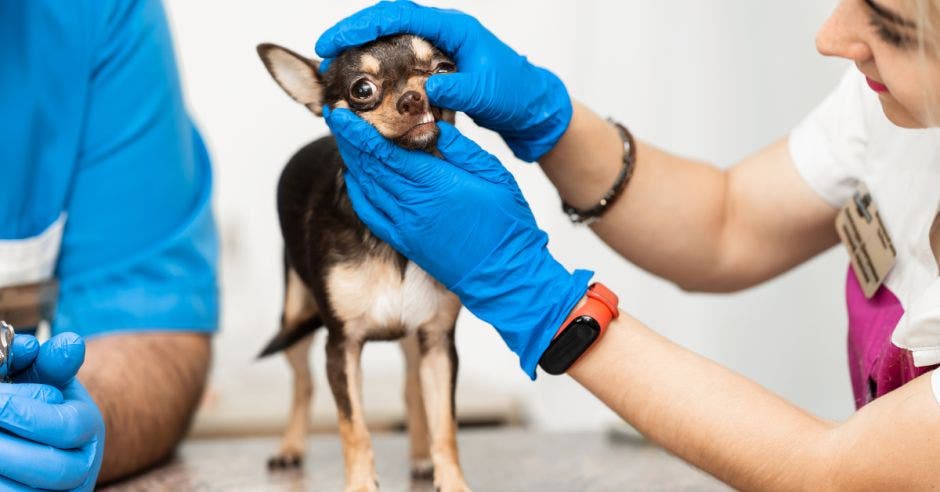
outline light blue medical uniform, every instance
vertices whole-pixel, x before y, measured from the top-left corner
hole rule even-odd
[[[73,331],[86,336],[121,331],[160,330],[215,331],[218,317],[216,274],[218,243],[210,205],[211,171],[205,145],[185,110],[165,14],[159,0],[0,0],[0,265],[16,259],[1,256],[59,226],[62,233],[52,274],[61,282],[53,332]]]

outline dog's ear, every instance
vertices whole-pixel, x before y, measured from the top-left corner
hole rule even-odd
[[[320,61],[306,58],[286,48],[271,43],[264,43],[257,46],[257,51],[265,66],[274,79],[288,95],[305,106],[317,116],[322,116],[323,94],[322,78],[319,72]]]

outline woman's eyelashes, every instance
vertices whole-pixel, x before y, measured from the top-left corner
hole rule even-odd
[[[915,45],[916,41],[914,37],[900,32],[888,26],[876,14],[871,14],[870,23],[875,30],[881,40],[897,48],[904,49],[909,48]]]

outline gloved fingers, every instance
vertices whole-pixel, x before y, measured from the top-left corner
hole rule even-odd
[[[34,383],[0,383],[0,399],[3,395],[18,396],[33,399],[43,403],[52,404],[62,403],[64,399],[62,392],[57,388],[50,385]]]
[[[29,487],[21,483],[10,480],[1,476],[0,477],[0,491],[8,492],[35,492],[36,489],[32,487]]]
[[[94,403],[93,399],[77,378],[73,378],[62,390],[62,393],[66,400],[79,400]]]
[[[402,8],[410,8],[409,2],[403,2],[399,5],[392,5],[388,2],[381,2],[365,8],[340,21],[325,31],[318,39],[315,46],[316,53],[322,57],[335,57],[348,48],[361,45],[386,35],[399,33],[402,26],[400,20]]]
[[[373,157],[355,144],[347,140],[342,134],[334,132],[333,135],[344,163],[344,177],[356,177],[360,182],[361,188],[363,188],[364,194],[368,195],[376,184],[377,179],[380,182],[385,179],[387,174],[392,174]]]
[[[73,449],[84,445],[92,440],[99,427],[97,410],[88,401],[70,400],[56,404],[47,404],[31,398],[15,395],[0,395],[0,428],[18,436],[40,443],[62,449]]]
[[[334,135],[341,154],[347,164],[345,173],[358,179],[364,193],[371,198],[375,197],[379,188],[383,194],[390,195],[399,201],[415,194],[415,183],[399,174],[380,161],[369,164],[360,164],[361,152],[339,135]],[[401,210],[399,203],[392,201],[377,203],[389,217],[397,217]],[[418,159],[427,157],[415,152],[414,159]],[[369,156],[369,161],[377,160]],[[351,166],[347,163],[355,163]]]
[[[386,160],[395,146],[384,137],[371,125],[350,110],[341,108],[334,109],[324,106],[323,117],[337,141],[344,158],[346,166],[356,172],[360,173],[365,171],[358,158],[345,158],[349,156],[356,156],[356,152],[365,153],[378,160]]]
[[[85,450],[69,450],[59,449],[9,435],[0,435],[0,476],[33,488],[56,490],[66,490],[73,489],[81,485],[88,474],[91,459]]]
[[[453,73],[433,75],[425,82],[425,89],[431,105],[462,112],[472,115],[477,113],[476,109],[484,104],[483,96],[487,91],[480,87],[480,77],[473,73],[466,73],[457,72]]]
[[[383,181],[378,181],[368,174],[361,174],[347,169],[346,176],[347,182],[354,181],[363,196],[368,199],[369,203],[387,219],[394,226],[397,218],[401,217],[403,213],[401,202],[402,197],[407,197],[409,193],[415,194],[414,185],[403,178],[392,173],[382,176]]]
[[[446,161],[457,167],[494,183],[514,182],[512,176],[497,158],[483,149],[475,142],[463,135],[452,125],[445,122],[439,122],[440,135],[438,139],[438,150]]]
[[[316,44],[316,53],[322,57],[335,57],[348,48],[364,44],[384,36],[403,33],[411,33],[422,37],[448,52],[456,53],[465,37],[465,29],[459,28],[458,24],[470,17],[460,12],[418,5],[409,1],[397,1],[395,2],[382,2],[366,8],[340,21],[322,34]]]
[[[78,335],[70,332],[66,332],[54,336],[40,346],[39,351],[34,363],[23,372],[17,379],[18,381],[48,384],[61,387],[66,385],[77,373],[84,360],[85,352],[84,340]]]
[[[346,149],[356,149],[384,162],[390,159],[394,150],[399,148],[378,132],[373,126],[351,111],[343,108],[331,109],[324,107],[323,116],[333,135],[339,140],[338,145],[346,144]],[[352,159],[345,164],[356,166],[358,163],[358,159]]]
[[[358,179],[353,176],[347,176],[346,180],[347,190],[355,211],[362,221],[367,224],[370,230],[381,239],[392,245],[401,252],[403,245],[397,232],[393,220],[382,210],[375,206],[369,196],[364,193]]]
[[[318,70],[321,75],[326,73],[327,72],[329,67],[333,60],[333,58],[325,58],[320,61],[319,67],[318,65]]]
[[[394,179],[393,173],[418,182],[425,181],[439,165],[439,161],[432,156],[418,151],[410,151],[397,146],[382,135],[370,124],[349,110],[343,109],[324,110],[324,116],[339,146],[346,149],[348,155],[353,150],[367,154],[383,166],[362,166],[359,158],[344,159],[348,169],[359,175],[366,174],[379,184]]]
[[[12,375],[26,368],[33,363],[38,354],[40,345],[35,336],[27,334],[18,334],[14,336],[11,352],[12,356],[11,367]]]

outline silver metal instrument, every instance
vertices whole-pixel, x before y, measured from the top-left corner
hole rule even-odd
[[[11,350],[15,331],[13,326],[5,321],[0,320],[0,382],[11,382],[12,370],[11,366],[12,358]]]

